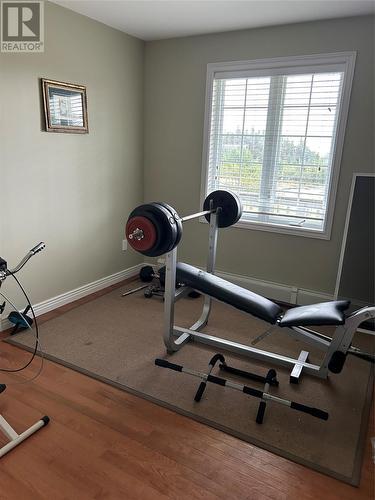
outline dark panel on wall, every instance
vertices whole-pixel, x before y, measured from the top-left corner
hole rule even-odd
[[[356,180],[353,196],[352,209],[351,209],[341,277],[338,296],[350,298],[353,302],[353,305],[363,305],[363,303],[374,304],[375,302],[374,264],[375,260],[374,241],[375,236],[374,232],[375,220],[374,214],[375,210],[375,177],[362,176],[358,176]]]

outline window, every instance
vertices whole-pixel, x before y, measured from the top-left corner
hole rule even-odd
[[[354,52],[324,55],[216,64],[208,64],[202,197],[217,189],[229,189],[237,193],[243,202],[244,212],[240,226],[325,238],[329,238],[333,214],[334,201],[355,59]]]

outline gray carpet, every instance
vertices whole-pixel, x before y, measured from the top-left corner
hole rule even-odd
[[[201,345],[188,344],[171,357],[166,355],[162,337],[163,305],[159,298],[145,299],[141,293],[122,298],[118,289],[70,311],[41,325],[42,347],[48,358],[184,414],[282,456],[354,485],[358,485],[371,397],[373,377],[371,364],[349,356],[342,373],[323,381],[305,375],[299,385],[289,385],[287,369],[277,368],[280,387],[270,389],[273,394],[329,411],[329,421],[323,421],[280,405],[269,403],[263,425],[256,425],[255,420],[259,400],[229,389],[210,384],[200,404],[192,401],[200,380],[189,376],[154,366],[154,358],[166,357],[179,364],[203,371],[215,350]],[[221,303],[214,303],[213,311],[206,332],[246,344],[270,326]],[[285,331],[278,331],[256,346],[286,355],[297,355],[301,349],[310,350],[310,362],[317,362],[322,355],[287,335]],[[176,304],[176,321],[181,326],[189,326],[200,315],[202,300],[183,299]],[[247,361],[228,353],[226,358],[229,363],[243,369],[265,374],[269,367],[259,362]],[[33,338],[27,331],[11,338],[11,342],[27,348],[33,345]],[[357,334],[356,345],[372,350],[372,340],[369,336]],[[259,383],[240,381],[258,388],[263,388]]]

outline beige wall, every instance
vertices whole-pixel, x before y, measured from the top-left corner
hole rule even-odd
[[[357,59],[334,218],[332,237],[329,241],[251,230],[233,228],[222,231],[219,242],[218,268],[225,271],[323,292],[333,293],[352,174],[354,171],[369,172],[374,168],[374,125],[373,120],[374,98],[374,17],[358,17],[257,29],[152,42],[146,44],[145,67],[145,200],[164,200],[174,205],[182,214],[199,210],[206,65],[211,62],[321,53],[340,51],[357,51]],[[207,242],[207,226],[198,222],[190,222],[184,226],[184,237],[179,257],[199,265],[204,264]]]
[[[141,257],[132,251],[122,252],[121,247],[126,216],[133,207],[141,202],[143,197],[142,145],[143,81],[144,42],[92,20],[47,2],[45,8],[45,54],[0,54],[0,245],[0,255],[9,259],[9,263],[14,263],[34,244],[42,240],[48,245],[46,251],[35,258],[20,276],[32,294],[32,299],[36,303],[129,267],[141,261]],[[87,85],[89,127],[89,135],[55,134],[41,131],[39,83],[41,77]]]
[[[329,293],[333,291],[352,171],[370,171],[373,167],[373,65],[373,17],[354,18],[151,42],[146,44],[144,76],[144,42],[53,4],[46,3],[46,38],[44,54],[0,54],[0,254],[13,263],[32,245],[43,239],[47,244],[47,250],[36,258],[22,273],[22,278],[36,303],[139,263],[141,259],[134,251],[121,252],[124,222],[131,209],[143,200],[157,199],[168,201],[183,214],[197,210],[199,206],[206,64],[210,62],[350,50],[356,50],[358,54],[331,241],[326,241],[241,229],[223,230],[219,241],[218,267],[226,271]],[[90,134],[86,135],[54,134],[41,131],[40,76],[87,85]],[[197,222],[185,224],[185,234],[180,257],[198,265],[205,261],[207,227]]]

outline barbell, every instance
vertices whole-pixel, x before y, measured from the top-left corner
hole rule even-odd
[[[216,190],[208,195],[205,200],[203,206],[203,211],[192,214],[181,218],[173,207],[163,202],[155,202],[141,205],[135,208],[129,215],[126,225],[126,237],[129,244],[133,249],[146,256],[154,257],[162,255],[174,249],[180,242],[182,235],[182,223],[197,218],[204,216],[209,223],[211,214],[216,213],[217,217],[217,225],[221,228],[228,227],[238,222],[242,214],[242,204],[239,198],[235,193],[224,190]]]

